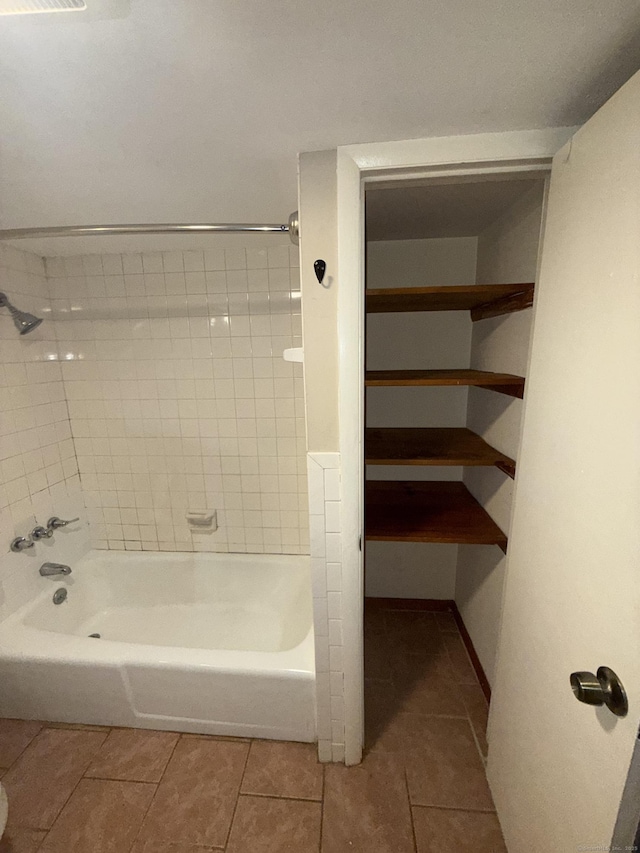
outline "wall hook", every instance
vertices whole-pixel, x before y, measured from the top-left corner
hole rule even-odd
[[[323,259],[318,259],[314,261],[314,269],[316,277],[319,283],[322,285],[326,270],[326,263]]]

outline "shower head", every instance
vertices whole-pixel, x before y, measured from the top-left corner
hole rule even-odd
[[[30,332],[42,323],[42,319],[36,317],[30,313],[21,311],[15,308],[10,302],[6,294],[0,292],[0,307],[6,307],[10,311],[16,327],[21,335],[26,334]]]

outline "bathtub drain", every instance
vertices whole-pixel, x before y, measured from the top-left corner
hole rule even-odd
[[[100,633],[93,633],[88,635],[91,638],[101,638],[101,637]]]

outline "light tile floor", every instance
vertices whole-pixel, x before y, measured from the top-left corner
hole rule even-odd
[[[314,745],[210,737],[160,732],[0,719],[0,774],[10,799],[9,826],[0,845],[0,853],[263,853],[499,853],[506,853],[484,774],[486,704],[450,614],[387,610],[374,604],[366,609],[367,752],[359,767],[317,764]]]

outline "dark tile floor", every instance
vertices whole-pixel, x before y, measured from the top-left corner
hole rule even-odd
[[[348,849],[428,853],[506,853],[485,775],[487,704],[451,613],[402,610],[369,599],[365,611],[365,680],[366,753],[362,770],[372,761],[388,761],[386,770],[378,763],[371,774],[384,780],[377,785],[380,796],[395,799],[388,825],[389,839],[367,848],[364,834],[353,847],[328,848],[331,852]],[[394,778],[393,792],[387,780]],[[325,792],[325,815],[328,800]]]
[[[9,825],[0,846],[2,853],[251,853],[506,853],[484,775],[486,704],[450,614],[386,610],[376,605],[366,607],[367,752],[359,767],[317,764],[314,745],[274,742],[0,719],[0,774],[10,802]]]

